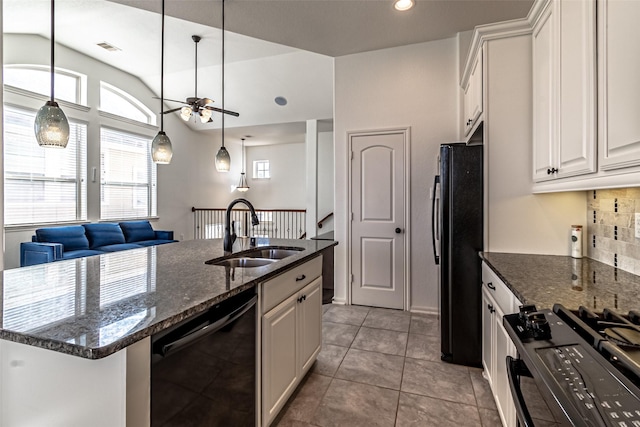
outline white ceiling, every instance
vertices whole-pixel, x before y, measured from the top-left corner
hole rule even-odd
[[[534,0],[416,0],[416,6],[407,12],[398,12],[392,6],[392,0],[225,0],[225,27],[233,32],[333,57],[362,52],[453,37],[456,33],[472,29],[478,25],[525,17]],[[220,0],[166,0],[166,14],[186,20],[220,28]],[[160,13],[161,2],[157,0],[110,0],[116,2]]]
[[[304,122],[309,119],[331,119],[333,104],[333,57],[450,37],[481,24],[525,17],[534,0],[418,0],[412,11],[402,14],[393,9],[390,0],[225,0],[225,81],[225,108],[240,112],[240,118],[225,117],[226,134],[232,138],[252,134],[252,143],[291,142],[304,140]],[[56,0],[56,40],[64,45],[137,76],[155,92],[159,94],[160,0]],[[214,99],[220,108],[221,83],[221,64],[220,0],[166,0],[165,98],[180,100],[194,95],[194,45],[190,35],[196,34],[202,36],[198,51],[198,95]],[[3,30],[8,33],[37,34],[48,37],[50,0],[3,0]],[[212,124],[189,123],[193,130],[214,131],[219,127],[219,119]],[[100,49],[95,44],[105,41],[123,50],[113,53]],[[286,107],[279,107],[273,101],[276,96],[284,96],[290,101]],[[179,106],[168,102],[167,107]]]

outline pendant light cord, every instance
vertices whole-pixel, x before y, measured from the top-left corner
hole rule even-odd
[[[53,102],[55,101],[54,97],[55,73],[55,67],[54,63],[55,59],[55,0],[51,0],[51,101]]]
[[[163,132],[164,116],[164,111],[163,107],[164,101],[164,44],[165,22],[165,0],[162,0],[162,9],[161,32],[161,95],[160,100],[161,104],[160,127],[160,131]]]
[[[224,0],[222,0],[222,55],[222,69],[221,73],[222,87],[222,95],[221,100],[223,113],[222,111],[222,147],[224,147],[225,133],[225,78],[225,23]]]

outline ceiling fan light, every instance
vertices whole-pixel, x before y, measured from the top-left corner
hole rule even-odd
[[[34,129],[37,141],[41,147],[60,148],[65,148],[68,144],[70,132],[69,123],[65,114],[55,101],[48,101],[40,109],[37,114],[34,124]]]
[[[159,131],[155,137],[152,142],[151,151],[153,161],[157,164],[169,164],[172,158],[173,153],[171,141],[164,131]]]
[[[227,150],[224,146],[221,146],[215,157],[215,164],[217,172],[228,172],[230,169],[230,156]]]
[[[187,106],[185,106],[181,108],[181,110],[180,117],[185,121],[189,121],[190,118],[192,114],[192,110],[191,107]]]
[[[212,115],[212,111],[206,108],[201,108],[199,112],[200,116],[200,119],[202,123],[206,123],[210,120]]]

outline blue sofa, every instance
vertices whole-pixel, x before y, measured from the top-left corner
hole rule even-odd
[[[131,221],[116,223],[94,223],[79,225],[42,228],[36,230],[36,234],[32,238],[32,242],[22,242],[20,250],[20,266],[26,266],[45,263],[60,260],[77,258],[124,250],[175,242],[172,231],[153,230],[149,221]]]

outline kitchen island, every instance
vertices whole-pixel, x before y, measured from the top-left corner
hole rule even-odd
[[[598,312],[607,307],[622,312],[640,309],[640,276],[622,270],[588,258],[575,259],[567,256],[539,255],[507,253],[495,253],[483,252],[480,256],[513,293],[522,304],[535,304],[539,309],[546,308],[551,309],[556,302],[571,310],[577,310],[581,305]]]
[[[3,271],[0,287],[0,426],[80,425],[129,426],[148,425],[149,373],[149,337],[205,310],[224,300],[251,288],[317,257],[321,251],[337,243],[327,241],[260,239],[259,246],[297,247],[303,249],[294,255],[265,266],[254,268],[235,268],[207,265],[205,261],[224,256],[221,239],[188,241]],[[250,249],[237,241],[234,252]]]

